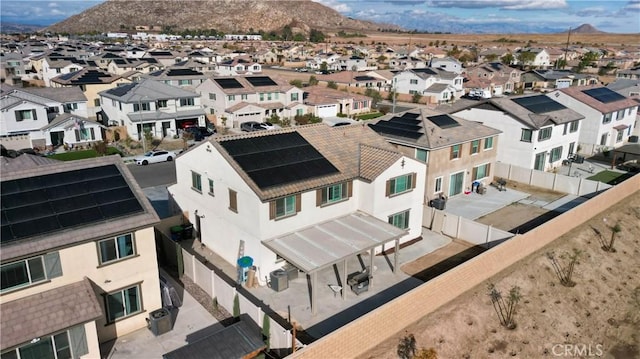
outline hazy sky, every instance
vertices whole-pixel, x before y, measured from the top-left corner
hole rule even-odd
[[[433,30],[433,26],[450,26],[455,29],[478,29],[484,26],[491,28],[498,28],[503,24],[513,27],[536,29],[551,28],[564,30],[584,23],[588,23],[603,31],[621,33],[640,33],[640,0],[509,0],[376,0],[315,0],[348,16],[380,22],[394,23],[409,29],[419,28]],[[67,0],[49,1],[29,0],[9,1],[1,0],[0,5],[0,21],[7,22],[48,25],[62,20],[101,2],[88,0]]]

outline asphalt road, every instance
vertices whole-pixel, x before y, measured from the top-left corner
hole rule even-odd
[[[175,161],[170,162],[166,162],[151,164],[144,166],[139,166],[135,164],[128,164],[129,169],[142,189],[145,188],[160,186],[167,186],[176,183],[176,176]]]

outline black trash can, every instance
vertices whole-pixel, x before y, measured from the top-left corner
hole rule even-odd
[[[191,224],[187,224],[183,226],[182,233],[182,239],[186,240],[188,239],[192,239],[193,237],[193,230],[194,226]]]
[[[171,239],[176,242],[182,240],[183,228],[181,225],[177,225],[170,228],[171,235]]]

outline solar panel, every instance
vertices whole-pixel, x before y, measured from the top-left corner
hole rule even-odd
[[[534,113],[539,114],[566,109],[565,106],[555,101],[549,97],[545,95],[538,95],[513,99],[512,101]]]
[[[355,76],[354,79],[356,81],[374,81],[377,79],[371,76]]]
[[[416,132],[421,132],[422,128],[421,126],[406,124],[398,122],[386,121],[378,121],[377,125],[382,127],[400,129],[405,131]]]
[[[425,73],[434,75],[438,73],[437,72],[430,68],[420,68],[416,69],[410,69],[415,73]]]
[[[121,97],[128,93],[128,92],[136,86],[137,86],[137,83],[130,83],[132,84],[121,85],[111,89],[107,90],[107,93],[111,94],[115,96]]]
[[[185,69],[171,69],[167,72],[167,76],[188,76],[199,75],[203,75],[202,73],[188,68],[183,68]]]
[[[430,116],[426,118],[439,127],[443,129],[451,128],[456,127],[461,125],[454,119],[448,115],[445,114],[443,115]]]
[[[369,124],[369,127],[378,133],[390,135],[407,138],[413,139],[417,139],[421,137],[424,133],[419,132],[403,130],[404,129],[396,128],[391,126],[387,126],[381,122],[385,121],[381,121],[376,124]]]
[[[258,76],[256,77],[246,77],[246,79],[251,85],[255,87],[270,86],[275,86],[278,84],[269,77],[265,76]]]
[[[37,235],[46,234],[83,225],[89,225],[130,214],[144,211],[142,206],[115,165],[102,166],[6,181],[0,184],[2,209],[0,217],[2,222],[1,244]]]
[[[605,87],[598,88],[585,90],[581,91],[602,103],[609,103],[625,99],[624,96]]]
[[[239,83],[236,79],[232,78],[222,78],[218,79],[213,79],[224,89],[243,88],[242,84]]]
[[[338,169],[330,162],[297,132],[239,139],[219,142],[222,146],[255,183],[258,187],[262,189],[337,173]]]

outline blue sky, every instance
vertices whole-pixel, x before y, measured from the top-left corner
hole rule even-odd
[[[618,33],[640,33],[640,0],[583,0],[579,1],[565,0],[366,0],[315,0],[336,10],[345,15],[355,18],[396,24],[408,29],[462,33],[485,32],[502,33],[525,32],[550,32],[565,31],[570,27],[576,27],[584,23],[588,23],[603,31]],[[1,0],[0,5],[0,21],[6,22],[50,25],[102,2],[89,0],[67,0],[47,1],[31,0],[9,1]]]

